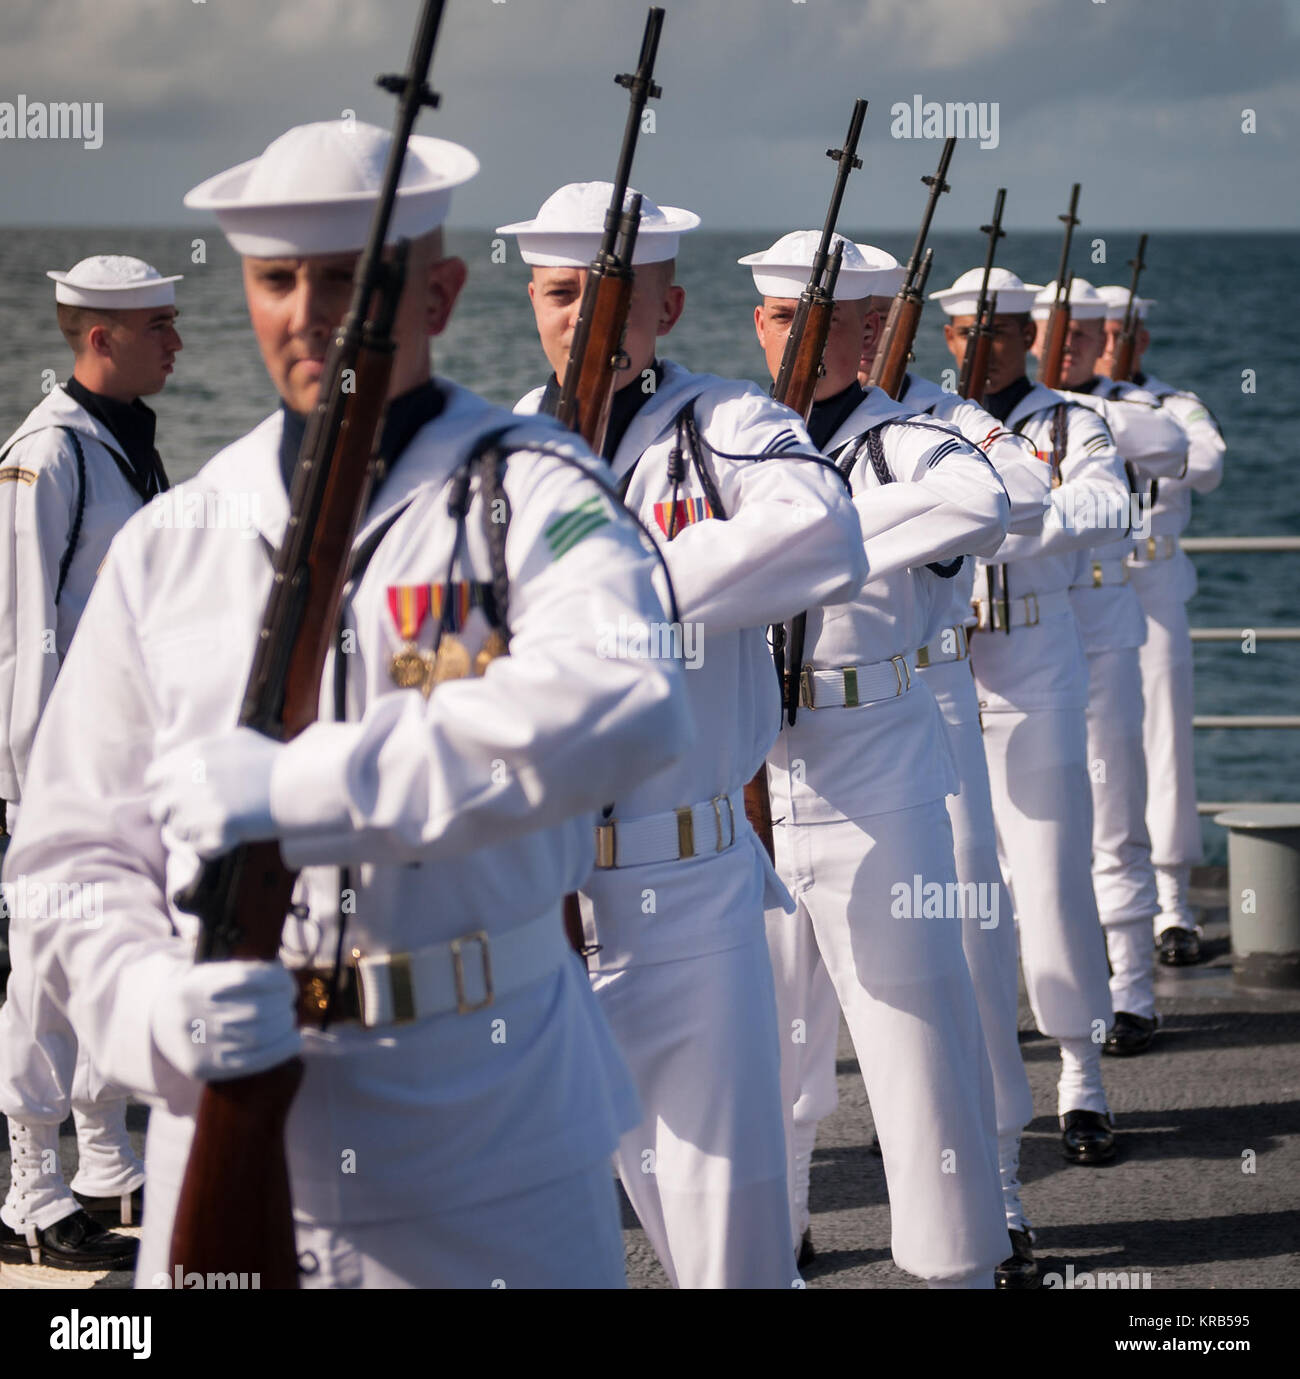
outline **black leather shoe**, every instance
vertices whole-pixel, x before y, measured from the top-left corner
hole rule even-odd
[[[122,1205],[125,1196],[97,1197],[86,1196],[74,1191],[73,1196],[85,1212],[102,1225],[108,1228],[119,1226],[140,1226],[143,1214],[143,1187],[138,1187],[129,1196],[129,1218]]]
[[[816,1250],[813,1244],[810,1226],[803,1233],[797,1254],[797,1267],[802,1270],[812,1263],[816,1256]]]
[[[38,1263],[57,1269],[95,1271],[134,1269],[138,1250],[138,1240],[109,1232],[85,1212],[80,1210],[37,1233]],[[0,1262],[32,1264],[31,1250],[23,1233],[16,1232],[0,1221]]]
[[[1203,960],[1198,936],[1195,931],[1172,925],[1161,933],[1158,940],[1159,960],[1163,965],[1174,967],[1193,965]]]
[[[1108,1115],[1085,1110],[1071,1110],[1059,1119],[1062,1132],[1062,1151],[1066,1159],[1074,1163],[1089,1165],[1107,1162],[1115,1156],[1116,1147],[1113,1129]]]
[[[1129,1056],[1141,1053],[1149,1046],[1157,1026],[1157,1019],[1137,1016],[1126,1012],[1116,1012],[1113,1024],[1103,1045],[1103,1053],[1118,1056]]]
[[[995,1288],[1000,1289],[1022,1289],[1037,1288],[1041,1286],[1036,1262],[1033,1255],[1031,1237],[1028,1230],[1010,1230],[1009,1235],[1012,1251],[1011,1256],[1000,1264],[995,1271]]]

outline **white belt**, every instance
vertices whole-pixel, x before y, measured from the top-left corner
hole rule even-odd
[[[991,608],[987,599],[973,598],[972,605],[977,617],[976,631],[1003,630],[1009,627],[1035,626],[1044,618],[1070,611],[1068,592],[1062,590],[1046,593],[1015,597],[1005,601],[995,600]]]
[[[629,820],[613,819],[596,825],[596,869],[608,869],[674,861],[723,852],[736,843],[737,817],[744,817],[743,790],[658,814]]]
[[[1106,561],[1091,561],[1089,574],[1077,583],[1070,584],[1071,590],[1118,586],[1129,583],[1130,574],[1123,556]]]
[[[1178,537],[1169,535],[1157,535],[1135,541],[1133,548],[1127,558],[1135,564],[1153,563],[1170,559],[1177,554],[1180,548]]]
[[[964,625],[959,624],[944,629],[940,636],[930,643],[923,646],[917,651],[915,660],[917,668],[921,669],[940,664],[965,660],[969,654],[969,643],[967,630]],[[944,643],[951,631],[953,646],[951,650],[945,649]]]
[[[906,657],[899,655],[888,660],[861,666],[844,667],[831,670],[818,670],[804,665],[800,678],[799,706],[811,710],[833,707],[857,707],[901,696],[911,688],[911,667]]]
[[[366,1028],[412,1021],[454,1011],[464,1014],[492,1005],[495,999],[523,988],[557,970],[571,950],[566,939],[558,905],[520,927],[492,935],[480,929],[451,941],[404,953],[363,955],[354,949],[352,957],[359,991],[362,1023]]]

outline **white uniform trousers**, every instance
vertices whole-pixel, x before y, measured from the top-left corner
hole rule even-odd
[[[625,1190],[671,1282],[677,1287],[789,1288],[798,1278],[790,1227],[775,1004],[770,960],[756,915],[752,936],[738,946],[672,961],[601,970],[593,976],[593,988],[632,1074],[645,1116],[641,1123],[622,1137],[615,1158]]]
[[[810,1171],[818,1124],[835,1110],[838,1103],[836,1069],[840,1014],[839,1000],[821,955],[807,908],[799,903],[793,916],[779,909],[766,912],[767,941],[774,974],[778,974],[782,1085],[786,1108],[791,1114],[787,1146],[791,1204],[791,1231],[798,1242],[810,1223]]]
[[[1113,1009],[1148,1018],[1155,1014],[1154,957],[1150,941],[1150,926],[1159,906],[1146,821],[1147,779],[1143,737],[1142,685],[1137,647],[1088,652],[1089,694],[1087,717],[1089,772],[1093,798],[1092,875],[1100,921],[1105,932],[1111,973],[1110,986]]]
[[[102,1081],[59,1007],[34,978],[24,950],[24,936],[13,934],[13,964],[0,1017],[0,1109],[14,1124],[28,1127],[31,1142],[22,1181],[14,1172],[0,1216],[13,1230],[26,1223],[44,1229],[78,1209],[71,1190],[93,1197],[116,1197],[129,1194],[144,1183],[144,1167],[131,1145],[124,1120],[128,1100],[123,1090]],[[69,1188],[58,1162],[58,1128],[72,1111],[78,1140],[78,1171]]]
[[[963,914],[962,943],[975,992],[993,1079],[998,1137],[1018,1136],[1034,1115],[1032,1094],[1020,1050],[1018,1032],[1018,989],[1019,955],[1013,906],[1002,878],[977,695],[968,660],[936,664],[920,671],[943,713],[959,777],[960,794],[947,796],[946,805],[953,832],[955,869],[965,897],[973,883],[980,913]]]
[[[923,805],[857,820],[800,825],[783,822],[774,829],[778,869],[798,903],[792,922],[810,924],[852,1036],[880,1141],[891,1206],[892,1254],[899,1267],[930,1282],[957,1281],[993,1269],[1008,1253],[995,1141],[992,1081],[957,917],[915,918],[898,913],[919,882],[955,886],[951,828],[941,799]],[[789,1056],[797,1020],[808,1020],[807,987],[800,989],[798,972],[777,971],[786,1104],[797,1099],[800,1058]]]
[[[1168,927],[1196,928],[1186,894],[1188,870],[1202,859],[1201,829],[1196,809],[1193,714],[1193,651],[1184,596],[1186,577],[1177,558],[1131,567],[1129,576],[1146,615],[1147,638],[1139,653],[1144,703],[1143,735],[1149,787],[1146,818],[1161,905],[1153,926],[1157,935]]]
[[[982,713],[986,758],[1003,875],[1010,891],[1018,923],[1021,959],[1029,998],[1039,1030],[1054,1038],[1102,1040],[1112,1018],[1105,945],[1093,890],[1090,860],[1093,807],[1086,762],[1086,716],[1081,708]]]
[[[434,1214],[384,1221],[325,1225],[297,1219],[296,1240],[303,1288],[620,1288],[625,1286],[624,1253],[616,1195],[605,1160],[576,1173],[512,1195]],[[159,1172],[152,1177],[135,1278],[136,1288],[178,1287],[175,1271],[168,1267],[171,1227],[179,1192],[179,1179]],[[181,1275],[181,1286],[198,1287],[198,1275]],[[258,1286],[246,1279],[240,1287]]]

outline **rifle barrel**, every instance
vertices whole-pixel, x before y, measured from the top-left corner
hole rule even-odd
[[[939,197],[950,189],[946,179],[948,170],[957,141],[955,137],[950,137],[945,142],[935,176],[923,176],[920,180],[931,189],[917,236],[907,266],[904,286],[915,290],[916,277]]]

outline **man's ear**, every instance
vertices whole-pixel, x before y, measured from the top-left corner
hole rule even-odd
[[[111,332],[108,326],[99,323],[91,326],[85,337],[85,350],[104,359],[111,357]]]
[[[950,323],[944,322],[943,329],[945,343],[950,353],[956,358],[958,337],[955,329]]]
[[[754,309],[754,324],[760,348],[766,349],[766,323],[763,304],[759,303]]]
[[[1024,323],[1021,330],[1021,338],[1027,351],[1033,351],[1038,334],[1036,322],[1031,321]]]
[[[677,284],[672,284],[666,290],[661,307],[657,330],[657,335],[661,337],[667,335],[677,323],[684,309],[686,295],[684,288]]]
[[[430,265],[427,311],[427,332],[430,337],[438,336],[445,330],[457,300],[467,280],[467,267],[464,261],[457,257],[449,257],[437,261]]]

